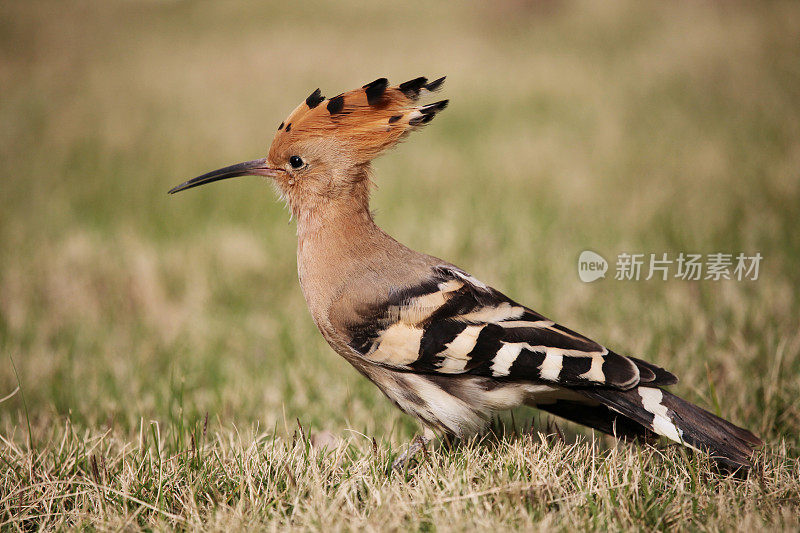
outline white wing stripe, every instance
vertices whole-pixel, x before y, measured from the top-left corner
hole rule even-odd
[[[403,365],[412,363],[417,359],[421,340],[423,335],[422,329],[409,326],[403,323],[396,323],[383,332],[380,338],[380,343],[378,347],[369,357],[373,361],[395,365]]]
[[[467,360],[469,354],[475,346],[479,334],[485,325],[469,325],[450,342],[446,345],[446,349],[439,355],[444,355],[449,358],[454,358]]]
[[[450,267],[446,267],[448,271],[454,274],[460,278],[468,283],[477,287],[483,290],[489,290],[488,286],[479,280],[468,274],[464,272],[459,269]]]
[[[455,318],[460,321],[479,322],[500,322],[504,320],[520,318],[524,312],[524,308],[519,306],[512,306],[509,302],[504,302],[496,306],[484,307],[466,314],[459,315]]]
[[[591,364],[590,369],[586,372],[579,375],[578,377],[584,379],[600,383],[605,383],[605,375],[602,369],[602,366],[604,361],[602,356],[593,356]]]
[[[552,327],[554,324],[554,322],[549,320],[529,321],[521,320],[509,320],[501,322],[497,324],[505,328],[538,328],[540,329]]]
[[[413,298],[405,305],[399,308],[399,321],[416,324],[428,318],[448,301],[449,294],[463,287],[464,283],[458,280],[451,280],[438,284],[438,291]]]
[[[659,388],[643,387],[638,387],[638,393],[641,398],[644,409],[653,414],[654,418],[652,425],[655,432],[676,442],[681,443],[693,448],[684,442],[683,437],[683,433],[672,421],[670,417],[666,406],[661,403],[663,399],[663,393]]]
[[[496,352],[491,369],[494,376],[504,376],[508,375],[511,367],[516,360],[522,349],[527,345],[524,343],[517,343],[513,344],[505,344]]]
[[[601,357],[607,354],[608,350],[604,347],[602,352],[591,352],[573,349],[565,349],[541,345],[533,346],[528,344],[527,346],[531,351],[535,351],[545,353],[549,355],[556,355],[570,357]]]
[[[553,381],[558,381],[559,376],[563,365],[563,355],[552,350],[548,348],[545,358],[540,367],[539,372],[542,379]]]

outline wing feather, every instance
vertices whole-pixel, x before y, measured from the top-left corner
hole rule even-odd
[[[513,380],[550,383],[570,387],[591,387],[602,386],[625,390],[642,383],[665,385],[674,383],[677,379],[664,369],[637,359],[620,355],[582,335],[560,325],[521,305],[453,266],[440,266],[433,269],[430,276],[415,286],[403,288],[362,315],[363,320],[350,328],[350,347],[360,356],[369,361],[401,370],[440,374],[469,374]]]

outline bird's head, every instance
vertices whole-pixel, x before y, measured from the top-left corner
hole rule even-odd
[[[445,78],[429,82],[426,78],[420,77],[390,88],[387,78],[380,78],[360,88],[326,99],[317,88],[280,124],[268,152],[267,157],[230,166],[201,175],[171,189],[172,193],[219,180],[248,175],[266,176],[272,178],[280,192],[295,213],[305,207],[311,207],[341,199],[362,198],[368,200],[370,161],[386,150],[395,145],[413,130],[430,122],[436,114],[447,106],[448,101],[444,100],[425,105],[417,105],[421,97],[440,88]]]

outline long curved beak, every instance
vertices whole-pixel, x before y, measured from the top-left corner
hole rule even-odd
[[[210,172],[189,180],[169,190],[168,193],[173,194],[187,189],[217,181],[241,176],[252,175],[257,176],[276,177],[282,170],[269,167],[266,158],[240,163],[226,167]]]

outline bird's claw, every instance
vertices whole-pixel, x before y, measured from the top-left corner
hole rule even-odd
[[[392,467],[393,470],[399,472],[406,470],[418,454],[422,451],[427,458],[427,450],[426,446],[429,440],[423,436],[417,435],[411,442],[406,450],[393,462]]]

